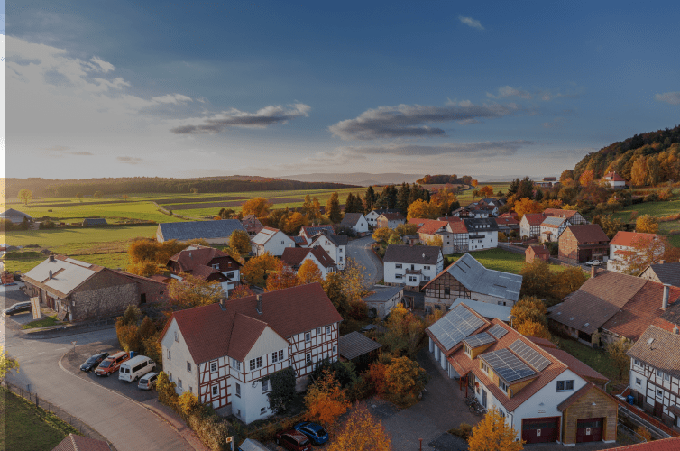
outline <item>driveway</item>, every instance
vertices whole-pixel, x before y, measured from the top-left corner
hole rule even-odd
[[[368,287],[383,279],[383,265],[379,258],[375,255],[371,249],[371,245],[375,242],[371,236],[366,236],[361,238],[349,241],[347,247],[347,258],[351,258],[361,265],[365,268],[364,279],[364,285]]]

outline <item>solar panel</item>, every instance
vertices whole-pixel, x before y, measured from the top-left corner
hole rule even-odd
[[[485,321],[475,315],[466,308],[462,306],[458,306],[451,310],[443,317],[434,324],[429,327],[430,332],[434,335],[443,347],[448,351],[480,327],[485,324]]]
[[[495,340],[492,336],[485,332],[484,332],[465,338],[464,341],[467,345],[473,348],[481,346],[495,342]]]
[[[542,355],[538,352],[522,341],[518,339],[508,347],[511,350],[539,372],[544,370],[551,363],[549,359]]]
[[[508,333],[507,329],[506,329],[500,325],[497,324],[490,328],[488,331],[490,334],[499,339]]]
[[[537,373],[534,371],[506,348],[490,353],[483,354],[480,356],[493,370],[497,374],[508,383],[510,383],[533,375]]]

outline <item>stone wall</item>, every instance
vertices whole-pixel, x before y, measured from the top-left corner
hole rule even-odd
[[[137,285],[121,275],[106,269],[99,272],[84,283],[69,297],[70,321],[80,321],[121,315],[129,305],[139,306],[140,302],[140,297]]]

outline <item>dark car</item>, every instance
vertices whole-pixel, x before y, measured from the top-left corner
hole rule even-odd
[[[96,354],[87,359],[87,361],[80,366],[80,370],[85,372],[89,372],[96,368],[102,361],[108,357],[108,353],[99,353],[101,354]]]
[[[19,302],[4,310],[4,314],[8,317],[17,313],[26,312],[30,312],[32,308],[31,305],[31,301],[26,301],[22,302]]]
[[[328,440],[328,434],[326,430],[320,425],[316,423],[310,422],[301,422],[294,426],[293,428],[307,437],[308,437],[312,444],[317,446],[324,445]]]
[[[276,434],[276,443],[291,451],[311,451],[312,447],[308,438],[304,435],[294,429],[288,429],[280,432]]]

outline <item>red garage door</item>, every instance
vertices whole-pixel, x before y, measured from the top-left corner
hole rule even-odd
[[[559,417],[550,417],[548,418],[544,418],[526,419],[522,420],[522,439],[526,441],[526,444],[556,442],[559,437]]]
[[[603,418],[593,418],[591,419],[581,419],[577,420],[577,425],[576,442],[580,443],[597,441],[601,441],[602,437],[604,420]]]

